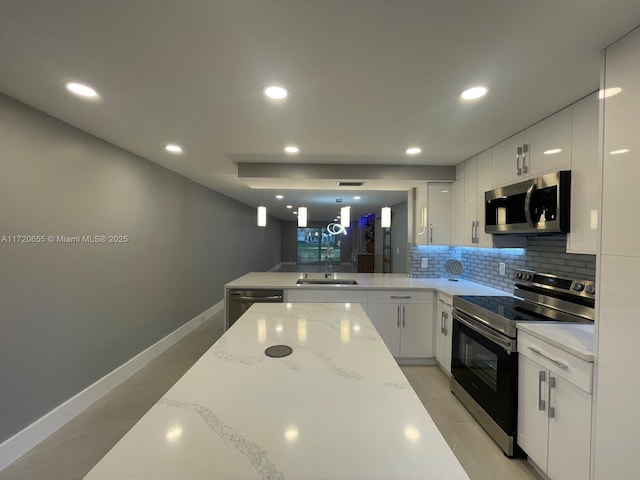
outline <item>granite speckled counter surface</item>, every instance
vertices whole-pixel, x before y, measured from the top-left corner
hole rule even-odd
[[[511,292],[506,292],[465,280],[461,279],[454,282],[444,278],[415,278],[409,277],[405,274],[384,274],[380,273],[372,274],[344,273],[334,274],[334,277],[341,279],[353,279],[357,281],[357,285],[296,285],[297,280],[303,278],[304,273],[294,272],[251,272],[226,284],[224,288],[250,288],[323,289],[353,289],[358,290],[365,289],[369,290],[388,289],[413,289],[436,290],[449,295],[511,295]],[[322,279],[324,274],[318,273],[308,273],[308,279]]]
[[[360,305],[316,304],[256,304],[230,328],[86,476],[84,480],[183,479],[347,479],[435,479],[462,480],[468,477],[387,349]],[[265,348],[276,343],[292,346],[293,354],[283,358],[270,358],[264,355]]]

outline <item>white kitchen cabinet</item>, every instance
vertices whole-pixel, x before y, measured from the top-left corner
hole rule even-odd
[[[472,158],[468,159],[465,163],[464,214],[464,238],[463,245],[467,246],[486,247],[493,247],[492,235],[485,233],[485,212],[484,193],[491,188],[492,151],[489,149]]]
[[[542,174],[549,171],[571,169],[571,138],[572,118],[571,107],[567,107],[534,125],[493,147],[492,156],[492,185],[497,186],[521,181],[528,177]]]
[[[451,241],[451,223],[452,183],[437,182],[420,185],[415,190],[414,217],[414,242],[418,245],[450,245]]]
[[[433,316],[433,292],[401,291],[370,291],[368,296],[369,310],[369,317],[380,335],[394,357],[401,359],[428,359],[434,357]]]
[[[437,297],[435,327],[436,327],[435,342],[435,355],[436,359],[443,369],[450,375],[451,373],[452,334],[452,297],[438,292]]]
[[[461,177],[452,184],[452,197],[451,220],[451,245],[460,246],[464,244],[464,215],[465,211],[464,206],[464,198],[465,178]]]
[[[592,363],[584,361],[537,338],[519,331],[518,336],[519,367],[518,390],[518,408],[517,443],[527,454],[529,458],[552,480],[588,480],[590,468],[591,410],[591,389]]]
[[[598,140],[599,118],[599,101],[595,93],[572,105],[572,119],[571,202],[571,219],[570,232],[567,237],[567,253],[596,254],[601,188],[602,170],[599,158]]]
[[[520,169],[520,175],[517,174],[517,168],[521,168],[521,158],[517,154],[518,148],[521,148],[524,143],[524,132],[520,132],[496,145],[492,148],[492,186],[498,186],[517,182],[522,180],[522,174]]]

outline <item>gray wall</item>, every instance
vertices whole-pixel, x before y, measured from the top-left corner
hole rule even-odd
[[[267,229],[256,227],[255,210],[2,95],[0,99],[0,236],[19,235],[128,235],[128,244],[54,243],[32,244],[0,242],[0,383],[2,390],[0,397],[0,443],[222,299],[224,283],[247,272],[267,270],[280,262],[281,223],[271,218]]]
[[[407,256],[408,233],[408,207],[406,201],[399,204],[392,206],[392,227],[391,231],[392,259],[392,273],[407,273],[407,264],[406,260]]]

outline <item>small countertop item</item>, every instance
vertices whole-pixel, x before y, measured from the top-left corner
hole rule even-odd
[[[583,360],[590,362],[594,362],[594,323],[552,322],[543,322],[541,323],[518,323],[517,328],[551,344]]]
[[[254,304],[144,416],[86,476],[85,480],[121,480],[146,479],[162,480],[229,479],[373,479],[468,480],[468,477],[403,374],[360,305],[313,304]],[[291,346],[293,353],[285,358],[268,358],[264,353],[267,346],[282,344]]]
[[[446,278],[419,278],[409,277],[405,274],[375,273],[371,274],[353,273],[345,273],[333,274],[332,278],[356,280],[357,285],[296,285],[296,281],[305,274],[297,272],[251,272],[226,284],[225,288],[273,288],[296,289],[346,289],[363,290],[406,289],[436,290],[449,295],[504,295],[511,296],[512,292],[506,292],[482,285],[466,280],[460,279],[456,282],[451,282]],[[320,273],[307,274],[308,279],[316,278],[320,279],[324,278],[324,274]]]

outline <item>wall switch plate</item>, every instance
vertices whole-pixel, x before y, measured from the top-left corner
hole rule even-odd
[[[421,261],[421,267],[424,268],[428,268],[428,258],[422,258]]]
[[[499,275],[504,276],[505,274],[505,264],[504,262],[500,262],[499,265]]]

